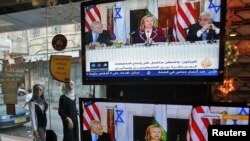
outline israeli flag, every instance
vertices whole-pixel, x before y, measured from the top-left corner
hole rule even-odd
[[[125,45],[126,41],[126,34],[125,17],[125,10],[123,2],[116,2],[116,3],[113,9],[113,15],[114,27],[114,31],[113,40],[122,40]]]
[[[124,141],[128,140],[128,128],[127,113],[125,104],[117,104],[114,112],[115,122],[114,120],[115,128],[115,141]]]
[[[204,4],[204,11],[210,11],[212,13],[213,17],[213,21],[218,22],[220,22],[220,18],[221,6],[221,0],[206,0]]]
[[[236,118],[236,119],[227,119],[226,122],[227,125],[248,125],[248,120],[249,116],[248,118],[249,112],[249,108],[241,107],[243,108],[230,107],[232,108],[228,108],[227,113],[227,114],[232,115],[234,115],[232,116]],[[239,117],[237,118],[235,117]]]

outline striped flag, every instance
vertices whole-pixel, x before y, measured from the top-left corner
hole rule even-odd
[[[101,15],[99,10],[97,6],[96,5],[92,5],[87,7],[86,6],[85,13],[86,13],[85,16],[85,31],[87,31],[91,30],[91,23],[95,21],[101,21]]]
[[[194,7],[194,3],[184,3],[179,0],[177,0],[176,7],[176,14],[174,18],[174,22],[173,33],[174,41],[180,41],[182,42],[186,40],[187,34],[187,29],[190,25],[195,23],[195,12],[196,12]]]
[[[156,20],[155,19],[156,22],[154,24],[157,28],[158,24],[158,0],[148,0],[147,3],[146,14],[148,15],[152,15]]]
[[[167,141],[167,112],[166,105],[155,105],[154,115],[153,124],[155,124],[161,126],[164,130],[163,137],[163,141]]]
[[[203,118],[202,119],[201,114],[205,113],[207,114],[211,113],[209,106],[196,106],[198,107],[194,107],[191,113],[191,114],[188,127],[187,136],[187,141],[207,141],[208,135],[208,126],[212,124],[212,119],[207,118]]]
[[[99,110],[97,106],[94,102],[89,102],[91,101],[83,103],[83,108],[84,106],[83,113],[83,122],[82,120],[84,128],[82,129],[86,130],[90,129],[89,123],[93,120],[101,121],[100,114]]]

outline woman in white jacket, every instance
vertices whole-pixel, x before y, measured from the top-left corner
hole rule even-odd
[[[45,133],[47,124],[47,119],[46,112],[48,108],[48,104],[45,99],[44,96],[44,89],[42,85],[40,84],[35,84],[33,87],[33,95],[29,103],[29,107],[31,118],[31,122],[33,130],[33,136],[34,136],[36,140],[42,141],[46,141]]]

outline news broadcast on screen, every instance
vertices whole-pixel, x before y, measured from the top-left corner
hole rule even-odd
[[[162,83],[183,82],[184,79],[188,79],[192,82],[203,83],[212,83],[221,82],[223,74],[224,54],[225,16],[226,4],[225,0],[135,0],[113,1],[104,0],[98,1],[83,2],[81,5],[82,33],[83,79],[83,83],[88,84],[106,84],[119,82],[124,83],[132,82],[137,83],[157,82]]]
[[[121,141],[145,141],[147,127],[156,126],[164,131],[161,133],[162,139],[161,141],[209,141],[208,137],[212,135],[209,130],[210,126],[214,129],[215,137],[217,136],[216,129],[221,130],[230,131],[230,129],[224,128],[228,126],[233,130],[238,132],[244,126],[243,132],[249,132],[249,108],[247,105],[239,104],[212,103],[208,104],[189,104],[187,103],[183,104],[174,103],[170,104],[162,102],[157,103],[148,101],[129,101],[101,99],[95,98],[96,99],[82,98],[80,101],[80,108],[82,112],[80,116],[82,122],[81,129],[81,133],[90,129],[90,122],[94,120],[100,121],[103,127],[103,132],[108,133],[112,140]],[[238,137],[242,136],[234,133],[234,135],[224,135],[224,137]],[[84,139],[84,134],[82,134],[82,138]],[[247,135],[243,136],[245,140]],[[209,140],[213,140],[214,138],[209,139]]]

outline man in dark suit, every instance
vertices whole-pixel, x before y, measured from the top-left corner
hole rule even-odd
[[[109,134],[104,132],[103,131],[103,127],[101,123],[98,121],[94,120],[92,121],[91,121],[89,125],[90,125],[90,130],[83,131],[83,141],[111,141],[111,138]]]
[[[206,11],[205,11],[200,14],[199,22],[195,24],[189,26],[188,30],[187,41],[196,41],[209,40],[214,41],[214,39],[218,39],[219,37],[220,29],[215,25],[217,24],[213,22],[212,15],[210,12]]]
[[[95,21],[91,24],[91,28],[92,30],[85,33],[85,41],[86,45],[89,45],[89,47],[94,47],[107,46],[112,45],[111,38],[110,34],[109,33],[107,30],[103,30],[103,26],[101,22],[99,21]]]

